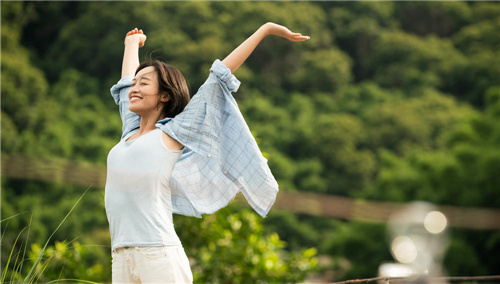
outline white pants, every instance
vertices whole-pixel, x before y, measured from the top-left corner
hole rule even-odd
[[[165,246],[161,247],[133,247],[119,248],[112,251],[112,283],[193,283],[193,278],[188,259],[182,246]]]

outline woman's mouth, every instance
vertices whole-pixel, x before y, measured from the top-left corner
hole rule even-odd
[[[142,98],[138,96],[131,96],[130,101],[131,102],[141,100]]]

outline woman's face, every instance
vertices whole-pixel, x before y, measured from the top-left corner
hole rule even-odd
[[[129,110],[141,116],[146,115],[153,111],[159,111],[157,110],[159,92],[158,77],[157,79],[158,74],[153,66],[148,66],[138,72],[133,80],[132,85],[129,91],[128,95],[130,104],[129,106]]]

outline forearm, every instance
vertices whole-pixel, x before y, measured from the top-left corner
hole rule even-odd
[[[245,61],[257,46],[267,35],[273,35],[282,37],[294,42],[309,40],[311,38],[308,36],[304,36],[301,34],[292,32],[287,28],[283,26],[273,23],[269,22],[262,26],[251,36],[241,44],[231,53],[222,61],[229,69],[233,72]]]
[[[226,66],[230,69],[233,74],[238,68],[250,55],[262,40],[269,34],[266,25],[262,25],[258,30],[242,43],[225,58],[222,62]]]
[[[122,75],[121,73],[122,78],[126,76],[134,76],[136,70],[140,63],[138,51],[139,51],[139,44],[133,41],[129,41],[125,43],[124,56],[123,55],[122,69]]]

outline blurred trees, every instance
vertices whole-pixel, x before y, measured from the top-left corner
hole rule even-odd
[[[55,157],[104,164],[108,152],[119,139],[121,127],[117,109],[109,95],[109,89],[119,78],[125,32],[135,27],[141,27],[148,36],[146,47],[141,50],[141,59],[152,53],[179,68],[189,81],[192,95],[206,78],[213,59],[221,59],[263,23],[273,21],[312,37],[309,42],[293,44],[279,38],[267,38],[236,73],[242,84],[235,98],[283,190],[297,190],[343,195],[352,197],[403,202],[418,199],[440,204],[495,208],[500,206],[498,174],[500,163],[498,117],[500,113],[499,50],[500,5],[490,2],[145,2],[2,2],[1,113],[1,152],[48,157]],[[255,255],[268,255],[270,259],[251,262],[256,267],[268,264],[276,269],[269,279],[299,280],[302,274],[283,276],[282,269],[296,269],[287,258],[274,258],[272,246],[281,254],[287,241],[290,252],[317,246],[319,254],[330,254],[339,277],[374,276],[377,263],[391,260],[381,239],[383,227],[359,223],[353,224],[271,211],[262,228],[254,224],[252,214],[239,212],[232,215],[225,211],[221,215],[207,216],[202,220],[179,219],[178,231],[197,262],[196,269],[210,269],[222,283],[225,276],[259,278],[259,273],[230,268],[230,274],[222,272],[228,265],[208,260],[207,256],[245,258],[233,246],[212,248],[206,244],[227,241],[223,232],[240,221],[243,227],[231,230],[232,241],[248,245],[250,234],[266,244]],[[56,224],[79,191],[79,187],[2,179],[2,218],[35,209],[34,240],[42,243],[51,224]],[[449,275],[493,274],[499,265],[487,254],[499,248],[499,237],[486,231],[475,241],[476,232],[453,232],[449,255],[445,262]],[[84,235],[86,240],[107,241],[105,216],[101,193],[97,190],[88,195],[87,209],[56,236],[58,240]],[[10,220],[1,245],[12,244],[17,234],[30,221],[27,213]],[[376,254],[372,264],[361,266],[360,262]],[[211,234],[197,234],[199,226],[206,226]],[[204,271],[199,270],[198,279],[211,281]],[[465,263],[453,255],[470,255]],[[219,231],[211,231],[210,226],[227,226]],[[262,229],[268,236],[254,236]]]

